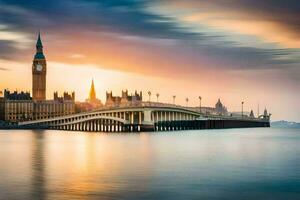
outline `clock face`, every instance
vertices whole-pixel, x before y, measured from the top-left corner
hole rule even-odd
[[[42,71],[43,67],[42,65],[38,64],[36,66],[36,70],[38,71]]]

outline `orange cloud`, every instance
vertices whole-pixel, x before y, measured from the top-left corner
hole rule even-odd
[[[175,14],[171,16],[180,22],[184,24],[186,23],[195,28],[199,25],[205,25],[220,30],[227,31],[228,33],[232,33],[255,36],[263,42],[275,43],[279,45],[283,48],[300,48],[299,34],[299,30],[294,28],[292,25],[284,22],[284,19],[280,20],[280,16],[276,18],[271,14],[266,12],[260,12],[249,8],[237,7],[233,6],[234,4],[224,3],[222,0],[219,5],[210,2],[196,1],[182,1],[174,0],[164,4],[157,12],[176,13],[184,13],[177,15]],[[292,18],[292,16],[284,17],[287,18]]]

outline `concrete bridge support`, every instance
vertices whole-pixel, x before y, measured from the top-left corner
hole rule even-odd
[[[184,130],[203,129],[222,128],[245,127],[267,127],[271,125],[268,120],[259,119],[255,120],[232,119],[228,119],[217,116],[207,117],[207,120],[197,120],[201,113],[178,107],[169,108],[171,107],[156,107],[147,106],[139,108],[114,108],[110,110],[95,111],[88,113],[76,114],[52,119],[38,120],[19,123],[24,125],[24,127],[39,128],[45,128],[61,130],[98,132],[129,132],[152,131],[167,131]]]

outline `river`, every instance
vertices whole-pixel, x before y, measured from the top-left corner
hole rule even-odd
[[[0,130],[0,200],[20,199],[24,200],[41,199],[101,199],[105,200],[120,199],[124,200],[157,199],[181,200],[194,199],[300,199],[300,129],[252,128],[243,129],[203,130],[170,132],[140,133],[97,133],[60,131]]]

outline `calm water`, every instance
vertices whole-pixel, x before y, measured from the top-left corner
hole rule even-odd
[[[300,129],[288,129],[258,128],[251,129],[205,130],[198,131],[127,134],[114,134],[50,131],[0,131],[0,199],[6,200],[15,199],[122,199],[128,200],[143,199],[168,199],[173,200],[184,199],[300,199]]]

